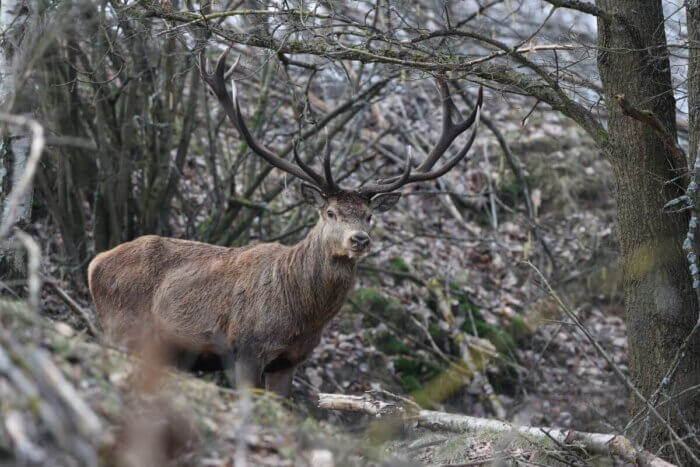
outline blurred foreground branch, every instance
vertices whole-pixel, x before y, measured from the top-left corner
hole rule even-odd
[[[104,430],[101,421],[52,361],[47,351],[41,348],[23,345],[14,339],[10,332],[4,331],[0,333],[0,378],[4,379],[11,392],[17,395],[19,401],[24,400],[26,404],[36,407],[34,411],[15,410],[6,415],[4,423],[16,449],[16,454],[22,462],[41,462],[48,456],[47,452],[32,440],[31,433],[35,433],[38,426],[46,430],[54,446],[61,452],[66,453],[78,460],[81,465],[98,465],[98,451],[103,439]]]

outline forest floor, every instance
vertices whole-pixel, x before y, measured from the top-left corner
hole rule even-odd
[[[451,434],[418,427],[381,427],[369,416],[319,409],[318,392],[362,395],[368,391],[383,390],[409,398],[430,409],[493,418],[500,416],[516,424],[599,432],[623,432],[627,394],[611,368],[548,291],[548,284],[625,373],[626,369],[625,330],[616,262],[616,243],[608,166],[574,123],[535,111],[524,126],[505,110],[493,116],[525,168],[540,234],[552,255],[548,257],[524,213],[521,190],[508,169],[495,137],[485,132],[467,170],[450,176],[440,190],[478,194],[463,197],[429,196],[419,190],[408,192],[395,212],[377,221],[374,234],[378,248],[363,264],[359,284],[309,360],[298,370],[292,403],[261,394],[240,400],[222,375],[201,377],[146,367],[116,349],[102,346],[85,333],[84,323],[49,286],[43,289],[40,319],[17,303],[2,303],[0,348],[15,350],[6,362],[0,353],[0,412],[6,416],[0,431],[0,466],[18,453],[40,460],[55,457],[60,465],[82,465],[94,458],[111,465],[238,465],[246,457],[251,465],[477,465],[499,459],[551,465],[578,462],[599,464],[581,453],[573,454],[560,446],[486,433]],[[56,384],[31,371],[47,354],[77,393],[64,393],[50,408],[21,402],[21,380],[30,379],[39,394]],[[60,265],[47,259],[41,268],[86,310],[90,304],[85,288],[61,279]],[[484,380],[494,389],[498,403],[486,396]],[[477,366],[464,375],[465,357]]]

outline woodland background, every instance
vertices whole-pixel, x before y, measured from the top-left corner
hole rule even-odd
[[[55,465],[514,465],[664,465],[658,456],[679,466],[700,463],[700,353],[694,169],[698,148],[700,6],[696,0],[520,0],[220,1],[4,1],[0,2],[2,157],[0,167],[0,464]],[[397,208],[375,219],[373,253],[361,263],[360,281],[311,358],[296,375],[293,403],[262,395],[240,400],[225,376],[159,372],[156,383],[133,382],[139,361],[101,343],[86,287],[86,264],[99,252],[143,234],[157,234],[232,246],[262,241],[298,242],[315,222],[316,213],[302,202],[298,181],[271,168],[243,143],[198,75],[197,57],[202,49],[212,61],[227,48],[241,59],[236,75],[245,115],[256,136],[288,158],[297,137],[304,160],[319,165],[326,138],[332,143],[334,172],[350,184],[398,173],[407,150],[419,161],[440,133],[440,103],[435,78],[447,79],[461,113],[470,112],[479,86],[485,89],[482,126],[468,158],[439,181],[407,187]],[[519,425],[621,435],[632,441],[627,449],[575,440],[482,428],[466,432],[423,423],[320,409],[318,393],[353,394],[401,405],[407,413],[421,408],[503,420]]]

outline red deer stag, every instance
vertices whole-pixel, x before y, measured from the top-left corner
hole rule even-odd
[[[232,97],[225,86],[234,69],[225,72],[225,52],[220,58],[213,73],[208,73],[204,57],[200,54],[200,74],[221,103],[231,122],[252,150],[270,164],[302,180],[301,191],[303,198],[318,209],[318,222],[303,240],[292,246],[268,243],[232,248],[150,235],[141,237],[97,255],[88,268],[89,285],[98,315],[110,340],[132,347],[144,338],[167,345],[176,361],[176,356],[197,357],[194,368],[213,369],[234,365],[237,382],[260,387],[264,378],[265,388],[285,396],[289,394],[295,369],[317,345],[325,325],[337,314],[355,280],[357,260],[368,252],[371,239],[368,234],[372,212],[386,212],[398,202],[401,193],[394,191],[409,183],[427,181],[444,175],[465,157],[475,138],[482,102],[481,88],[475,109],[467,119],[453,123],[454,106],[446,83],[438,80],[443,112],[442,133],[435,147],[414,171],[409,157],[401,174],[353,189],[342,188],[333,180],[328,142],[323,163],[323,174],[311,169],[294,150],[295,166],[256,140],[247,127],[238,102],[236,86],[232,79]],[[455,139],[473,125],[473,129],[465,146],[438,168],[432,169]]]

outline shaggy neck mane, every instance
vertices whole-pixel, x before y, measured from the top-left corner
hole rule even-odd
[[[310,321],[317,321],[321,327],[338,312],[348,292],[354,283],[356,272],[356,261],[347,257],[332,256],[329,247],[323,243],[321,236],[321,226],[319,222],[301,242],[291,247],[287,255],[280,259],[284,279],[283,286],[284,298],[297,318],[307,326]]]

